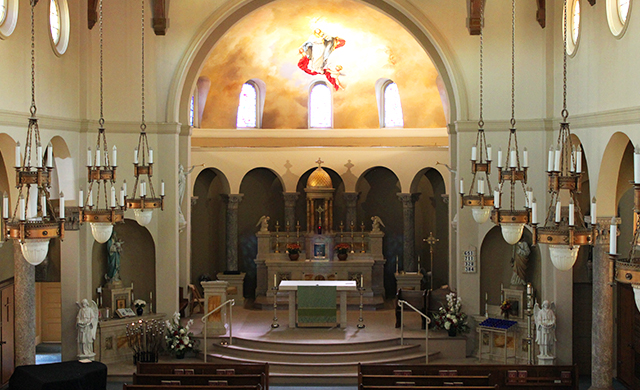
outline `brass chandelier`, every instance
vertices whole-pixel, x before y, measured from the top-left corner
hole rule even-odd
[[[53,165],[53,148],[50,142],[47,147],[45,155],[41,143],[38,122],[36,115],[37,109],[35,99],[35,51],[34,8],[37,1],[31,0],[31,98],[30,115],[25,146],[24,155],[21,160],[21,147],[19,141],[15,146],[15,157],[16,185],[19,195],[13,214],[9,218],[9,201],[7,193],[3,194],[3,212],[4,230],[3,234],[5,238],[18,240],[21,246],[22,253],[26,261],[33,265],[38,265],[45,259],[48,252],[50,238],[64,238],[64,195],[60,192],[59,209],[59,216],[55,215],[50,199],[50,194]],[[32,155],[34,142],[36,148],[34,161]]]
[[[471,165],[472,179],[468,194],[464,193],[464,179],[460,180],[461,209],[466,206],[471,207],[473,217],[476,222],[481,224],[485,222],[489,219],[494,202],[494,197],[491,193],[491,184],[490,180],[491,164],[491,145],[487,145],[484,131],[483,110],[483,42],[484,20],[484,2],[482,0],[480,14],[480,101],[480,111],[476,141],[471,150]],[[480,176],[477,180],[477,191],[473,193],[476,186],[476,175],[480,172]],[[484,195],[487,191],[488,195]]]

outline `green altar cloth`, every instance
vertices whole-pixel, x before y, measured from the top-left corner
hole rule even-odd
[[[298,295],[298,315],[297,322],[299,327],[332,327],[337,324],[336,295],[336,286],[299,286],[297,291]]]

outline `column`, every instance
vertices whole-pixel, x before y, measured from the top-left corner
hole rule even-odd
[[[21,248],[18,240],[13,240],[14,248],[14,296],[15,315],[14,319],[15,323],[15,366],[35,364],[36,316],[35,291],[35,267],[27,262],[22,255]]]
[[[299,192],[283,192],[284,200],[284,214],[285,218],[284,225],[286,226],[288,222],[291,229],[295,232],[296,221],[295,216],[295,212],[296,202],[299,196]]]
[[[613,368],[613,316],[613,288],[610,284],[613,277],[610,272],[609,248],[611,217],[597,217],[597,224],[598,233],[593,251],[593,291],[592,314],[592,362],[591,385],[590,390],[612,390]]]
[[[359,192],[343,192],[343,196],[346,203],[346,219],[344,222],[345,227],[349,227],[352,221],[356,225],[357,211],[357,203],[359,196]]]
[[[415,256],[415,213],[414,204],[417,200],[420,194],[402,193],[397,194],[402,203],[403,207],[403,233],[404,237],[403,244],[403,265],[402,269],[406,272],[418,272]]]
[[[227,271],[238,271],[238,253],[237,249],[238,245],[238,207],[243,197],[243,194],[230,194],[225,197],[227,202],[226,223],[226,244],[227,266]]]

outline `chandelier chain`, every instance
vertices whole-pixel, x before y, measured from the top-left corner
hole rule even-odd
[[[100,115],[99,124],[101,128],[104,124],[103,109],[103,4],[102,0],[100,0],[99,5],[99,13],[100,11],[99,20],[100,54],[100,59],[99,63],[100,69],[99,68],[100,98]]]
[[[511,97],[512,97],[511,102],[511,120],[510,122],[512,127],[515,127],[515,122],[516,124],[515,117],[515,0],[512,0],[512,32],[511,36],[512,40],[511,67],[512,73],[511,82],[512,80]]]
[[[568,10],[567,5],[567,0],[564,0],[563,30],[564,34],[563,35],[563,108],[561,114],[565,122],[569,114],[567,108],[567,38],[569,33],[567,29]]]
[[[141,0],[142,6],[141,31],[142,57],[141,64],[141,99],[141,129],[143,132],[146,130],[145,117],[145,9],[144,4],[145,0]]]
[[[35,43],[34,10],[35,5],[32,0],[31,5],[31,101],[30,112],[32,117],[34,117],[36,113],[35,92]]]
[[[481,1],[480,18],[480,53],[479,57],[480,61],[480,83],[479,110],[480,108],[479,117],[479,123],[478,121],[479,128],[483,128],[484,124],[483,115],[483,44],[484,22],[484,0]]]

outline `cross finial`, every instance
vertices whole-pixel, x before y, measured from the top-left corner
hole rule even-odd
[[[436,243],[440,240],[433,236],[433,232],[430,232],[429,238],[423,239],[423,241],[432,246],[436,244]]]
[[[324,164],[324,161],[319,158],[316,162],[319,166],[320,167],[323,162]]]

